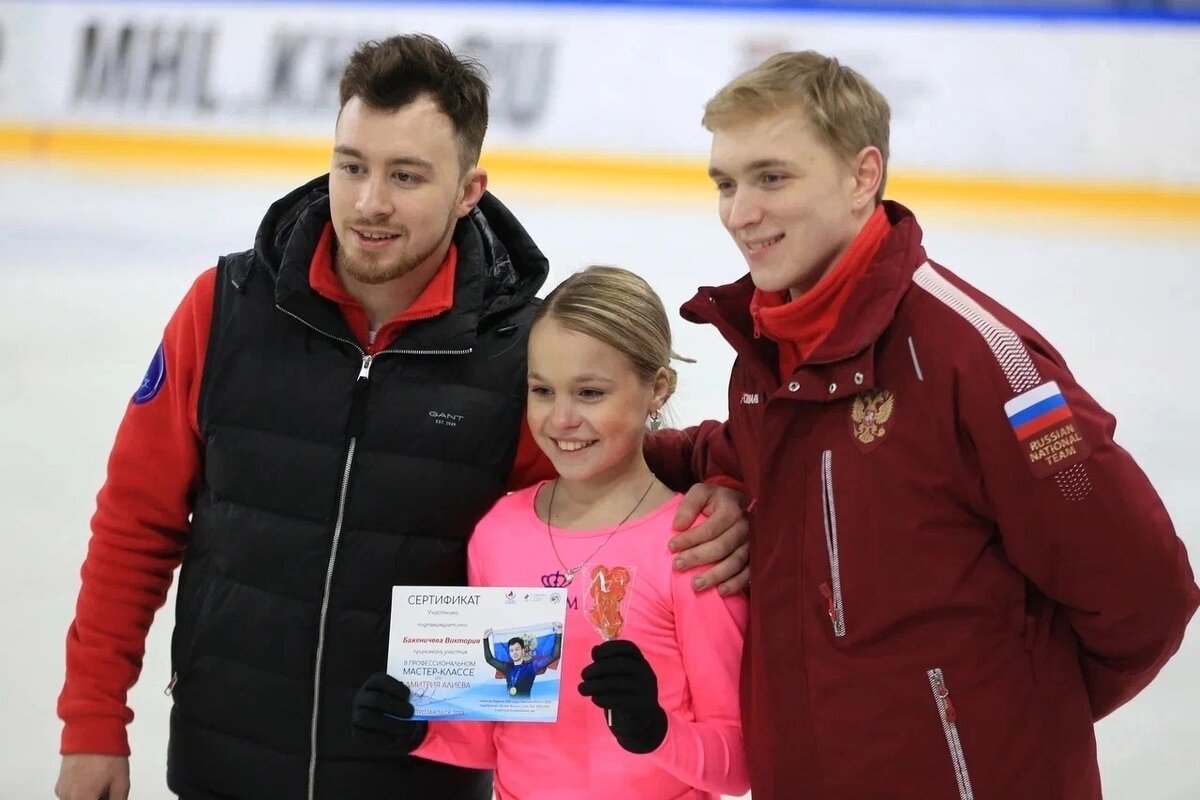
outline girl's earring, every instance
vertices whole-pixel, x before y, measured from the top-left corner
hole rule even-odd
[[[655,409],[649,414],[650,423],[649,427],[651,431],[656,431],[661,429],[661,412],[659,409]]]

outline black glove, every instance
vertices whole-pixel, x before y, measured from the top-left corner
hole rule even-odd
[[[355,742],[372,747],[381,747],[407,754],[416,749],[423,741],[427,732],[427,723],[423,721],[411,721],[415,709],[409,701],[410,690],[405,684],[382,671],[371,676],[358,691],[354,700],[352,737]]]
[[[625,640],[612,640],[594,647],[592,651],[593,662],[582,670],[583,681],[579,687],[580,694],[591,699],[594,704],[611,712],[611,729],[620,746],[630,752],[640,754],[652,752],[662,744],[667,732],[667,715],[658,702],[657,678],[651,666],[635,643]]]

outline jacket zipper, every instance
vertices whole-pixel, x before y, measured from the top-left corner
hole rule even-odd
[[[827,553],[830,567],[831,582],[821,582],[819,589],[827,604],[827,610],[832,624],[834,635],[839,638],[846,635],[840,567],[837,518],[832,475],[832,450],[825,450],[822,455],[821,474],[823,512]]]
[[[973,800],[973,791],[957,727],[957,714],[946,685],[943,673],[939,667],[927,671],[927,676],[939,714],[956,777],[960,800]]]
[[[315,800],[315,784],[318,755],[318,741],[324,648],[333,577],[343,524],[351,470],[359,438],[362,434],[365,423],[366,397],[371,367],[377,357],[385,354],[408,355],[469,355],[474,348],[454,350],[387,349],[370,356],[354,341],[328,333],[277,304],[276,308],[324,337],[347,344],[356,349],[362,357],[362,364],[353,388],[351,410],[348,425],[351,436],[343,471],[335,524],[322,596],[313,682],[314,686],[310,730],[310,752],[307,795],[308,800]]]

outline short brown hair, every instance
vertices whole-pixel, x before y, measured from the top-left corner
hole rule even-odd
[[[627,358],[643,383],[652,385],[660,367],[668,371],[668,396],[675,391],[678,376],[669,363],[672,358],[683,359],[673,353],[669,320],[661,299],[645,280],[631,271],[619,267],[594,265],[572,275],[557,286],[545,299],[535,313],[534,323],[549,318],[569,330],[589,336],[611,346]]]
[[[883,171],[876,199],[881,200],[886,182],[890,131],[890,107],[885,97],[859,73],[839,63],[837,59],[812,51],[779,53],[738,76],[720,90],[705,105],[702,124],[710,131],[740,120],[800,108],[805,113],[820,139],[842,158],[850,161],[866,146],[878,147],[882,155]]]
[[[389,111],[404,107],[423,95],[428,95],[451,120],[457,134],[461,168],[463,172],[477,165],[488,123],[488,107],[489,91],[483,66],[473,58],[456,56],[440,39],[424,34],[407,34],[361,44],[351,56],[343,72],[339,85],[340,109],[356,96],[372,108]]]

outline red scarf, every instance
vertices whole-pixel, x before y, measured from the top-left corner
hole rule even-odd
[[[799,364],[809,357],[832,331],[847,300],[868,268],[892,226],[880,204],[844,253],[811,290],[789,302],[787,292],[769,294],[755,289],[750,308],[756,335],[765,335],[779,344],[780,376],[790,376]]]

